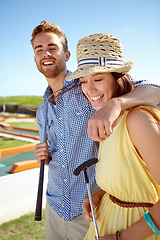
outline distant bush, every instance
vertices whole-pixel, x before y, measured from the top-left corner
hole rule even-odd
[[[43,101],[43,97],[41,96],[11,96],[9,97],[0,97],[0,105],[7,104],[22,105],[22,106],[35,107],[40,105]]]

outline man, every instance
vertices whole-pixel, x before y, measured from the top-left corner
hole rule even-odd
[[[98,143],[93,141],[90,137],[98,141],[102,141],[112,133],[112,124],[119,115],[122,110],[140,104],[156,104],[160,98],[160,89],[149,86],[142,86],[137,88],[132,92],[120,98],[112,99],[104,108],[99,111],[91,118],[95,112],[82,93],[80,87],[74,87],[77,80],[68,82],[64,79],[72,72],[67,71],[66,63],[70,57],[70,52],[68,51],[67,40],[64,34],[60,28],[53,24],[48,22],[43,22],[35,28],[33,32],[31,41],[35,54],[34,58],[38,69],[46,78],[49,85],[44,94],[44,101],[37,111],[37,121],[39,129],[40,141],[43,142],[43,135],[46,121],[47,123],[47,143],[43,143],[37,144],[35,151],[36,158],[39,163],[43,158],[49,163],[48,184],[47,188],[46,223],[46,239],[51,240],[74,239],[78,240],[83,239],[88,228],[88,224],[81,214],[81,205],[84,198],[87,194],[87,192],[82,173],[77,178],[73,173],[74,169],[83,162],[93,157],[97,156],[98,147]],[[88,172],[92,192],[96,191],[94,167],[89,167]],[[89,138],[87,135],[87,125],[88,127],[88,132]],[[159,97],[155,97],[157,94]],[[46,112],[47,116],[45,120]]]

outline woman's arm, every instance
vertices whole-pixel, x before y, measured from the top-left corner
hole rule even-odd
[[[160,126],[157,122],[152,116],[149,112],[143,109],[139,110],[137,109],[133,109],[128,113],[126,121],[130,138],[133,144],[137,150],[139,154],[145,162],[147,165],[152,175],[159,184],[160,184]],[[160,118],[160,114],[159,112],[159,116]]]
[[[138,110],[133,110],[128,113],[127,119],[127,125],[129,134],[132,142],[135,147],[140,155],[147,165],[152,175],[156,181],[160,184],[160,125],[156,122],[154,118]],[[126,239],[135,240],[139,240],[144,239],[153,234],[153,232],[147,224],[143,217],[138,221],[127,229],[121,232],[120,237],[121,240]],[[158,229],[160,229],[160,199],[152,208],[149,212],[154,222]]]
[[[137,150],[138,154],[140,155],[147,165],[152,175],[160,185],[160,125],[152,118],[148,112],[146,112],[149,116],[138,110],[134,109],[128,113],[127,118],[127,126],[130,137],[133,144]],[[146,222],[143,216],[139,221],[132,225],[128,228],[122,231],[119,238],[121,240],[143,240],[152,235],[153,232]],[[149,213],[155,225],[160,231],[160,200],[150,209]],[[115,234],[109,234],[111,235],[106,235],[100,238],[102,240],[116,240]]]
[[[113,124],[115,121],[119,116],[121,112],[122,111],[138,105],[157,105],[160,101],[160,88],[148,85],[144,85],[142,86],[136,87],[133,91],[120,97],[114,98],[107,102],[104,107],[103,107],[98,111],[89,119],[88,126],[88,136],[94,140],[97,141],[101,142],[112,133],[113,129]],[[106,132],[107,134],[104,133]]]

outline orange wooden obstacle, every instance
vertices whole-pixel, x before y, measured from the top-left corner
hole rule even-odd
[[[3,149],[0,149],[0,156],[2,156],[10,154],[18,153],[28,151],[34,150],[36,145],[37,144],[29,144],[27,145],[26,145],[15,147]]]
[[[38,160],[26,160],[28,161],[23,161],[14,163],[14,164],[11,168],[9,172],[12,173],[20,172],[23,171],[35,168],[40,167],[40,166],[37,161]]]

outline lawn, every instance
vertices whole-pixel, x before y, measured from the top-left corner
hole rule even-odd
[[[43,101],[43,97],[41,96],[11,96],[9,97],[0,97],[0,105],[5,104],[12,104],[25,106],[32,107],[39,106]]]
[[[22,146],[27,144],[31,144],[31,142],[23,141],[15,139],[3,137],[4,136],[0,136],[0,149],[8,148],[13,147]]]
[[[31,142],[23,141],[11,138],[7,138],[2,136],[0,136],[0,149],[8,148],[13,147],[22,146],[27,144],[31,144]],[[38,130],[38,127],[36,122],[23,122],[23,119],[22,122],[9,122],[8,124],[13,127],[25,128],[27,129]]]
[[[10,126],[22,128],[30,129],[34,130],[38,130],[38,126],[36,122],[23,122],[23,120],[20,122],[10,122],[8,123]]]
[[[42,221],[38,221],[38,222],[34,220],[34,213],[27,214],[16,219],[2,224],[0,226],[0,239],[3,240],[45,240],[45,211],[43,208],[42,217]]]

